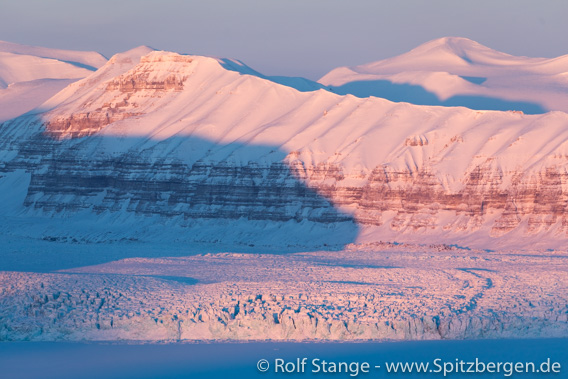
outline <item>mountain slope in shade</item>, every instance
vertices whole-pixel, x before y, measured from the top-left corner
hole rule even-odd
[[[447,37],[428,42],[400,56],[358,66],[336,68],[323,77],[318,81],[327,86],[331,86],[336,93],[345,94],[349,93],[361,97],[375,96],[389,99],[393,101],[403,101],[423,105],[465,106],[474,109],[515,110],[536,114],[554,110],[568,111],[568,55],[550,59],[517,57],[496,51],[465,38]]]
[[[35,108],[74,81],[87,76],[106,63],[106,58],[96,52],[84,52],[61,50],[21,45],[0,41],[0,102],[2,106],[0,110],[0,122],[16,117]]]
[[[138,49],[116,56],[89,77],[73,83],[41,106],[45,113],[30,114],[0,125],[0,189],[20,188],[14,198],[25,192],[20,208],[4,212],[24,223],[30,215],[45,220],[23,230],[31,234],[71,238],[96,232],[98,238],[106,238],[109,230],[136,238],[150,238],[150,224],[155,238],[207,238],[211,240],[230,238],[249,243],[262,237],[276,245],[283,239],[319,243],[331,240],[340,243],[386,239],[403,241],[459,243],[486,247],[536,244],[555,246],[564,243],[568,229],[568,131],[568,114],[557,112],[531,116],[512,112],[484,112],[461,108],[426,107],[374,98],[362,99],[352,96],[340,96],[324,90],[302,92],[261,78],[225,69],[220,59]],[[169,233],[159,225],[182,227]]]
[[[242,74],[255,76],[286,86],[290,87],[302,92],[313,91],[326,88],[321,84],[302,77],[271,76],[264,75],[253,69],[242,62],[234,59],[220,58],[218,61],[225,69],[238,72]]]

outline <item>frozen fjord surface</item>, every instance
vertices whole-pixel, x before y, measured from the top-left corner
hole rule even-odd
[[[338,252],[322,251],[282,255],[221,253],[172,258],[129,258],[100,265],[80,267],[52,273],[6,272],[0,273],[0,339],[48,341],[107,340],[179,341],[184,340],[295,340],[444,339],[522,337],[566,337],[568,333],[568,265],[566,252],[488,252],[433,246],[428,247],[380,245],[352,246]]]
[[[263,378],[277,376],[272,373],[261,373],[255,368],[258,359],[266,359],[272,362],[278,357],[292,362],[299,358],[319,358],[331,362],[367,362],[384,366],[368,376],[385,375],[384,362],[433,362],[437,357],[453,363],[456,358],[466,361],[503,362],[542,362],[550,358],[552,362],[560,362],[563,374],[568,364],[567,339],[541,339],[537,340],[416,341],[385,343],[285,343],[279,342],[243,343],[171,344],[99,344],[27,342],[23,343],[0,343],[0,364],[6,377],[35,378],[48,375],[59,378],[74,378],[181,378],[201,376],[209,378]],[[322,377],[322,374],[285,374],[286,377]],[[522,378],[542,378],[544,374],[523,374]],[[470,378],[472,374],[454,374],[450,378]],[[417,377],[400,373],[396,377]],[[420,377],[439,377],[439,375],[428,374]]]

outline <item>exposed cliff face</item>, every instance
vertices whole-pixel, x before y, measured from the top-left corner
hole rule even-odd
[[[23,206],[55,217],[87,211],[97,215],[109,212],[180,219],[241,219],[292,222],[308,221],[328,225],[354,222],[377,231],[375,237],[430,235],[456,241],[472,233],[487,237],[538,234],[562,240],[568,231],[568,160],[568,115],[558,112],[534,117],[510,112],[477,112],[462,108],[421,107],[382,100],[341,97],[325,91],[303,93],[265,80],[223,69],[216,59],[155,52],[145,56],[114,58],[90,78],[77,82],[47,103],[51,110],[38,116],[28,116],[2,124],[0,129],[1,173],[22,169],[32,175]]]
[[[92,135],[96,133],[106,126],[118,121],[143,114],[141,110],[136,112],[144,98],[160,99],[170,91],[183,91],[183,84],[191,67],[192,59],[188,57],[177,55],[165,55],[151,54],[140,58],[140,62],[135,69],[106,82],[102,93],[98,93],[99,98],[94,101],[92,97],[81,103],[78,111],[55,116],[45,123],[46,133],[55,138],[77,138]],[[105,98],[106,102],[100,103],[100,98]],[[155,70],[154,67],[159,67],[163,70]],[[94,103],[101,106],[93,106]]]
[[[39,172],[33,174],[24,205],[48,213],[69,213],[92,209],[94,213],[127,211],[142,215],[157,215],[165,217],[241,219],[275,221],[298,221],[306,220],[325,223],[348,222],[353,219],[349,215],[336,211],[332,204],[314,190],[302,185],[291,175],[288,166],[276,162],[268,166],[259,166],[253,162],[244,166],[236,166],[221,162],[210,163],[198,162],[190,166],[177,162],[156,162],[142,161],[133,156],[123,156],[120,160],[90,161],[70,157],[66,159],[57,158],[43,162],[47,165]],[[68,197],[65,201],[61,201],[61,195]]]
[[[490,165],[478,166],[467,175],[463,188],[453,193],[444,188],[443,181],[425,169],[415,173],[408,171],[396,171],[386,165],[377,167],[365,179],[364,186],[343,186],[342,180],[345,176],[339,166],[325,170],[310,168],[296,169],[295,174],[305,180],[322,195],[332,200],[333,204],[352,210],[356,221],[361,224],[383,225],[382,212],[393,211],[397,213],[388,226],[397,231],[419,231],[439,229],[466,232],[476,231],[494,215],[498,216],[491,226],[491,236],[499,237],[519,227],[525,221],[524,231],[530,234],[549,231],[554,225],[559,226],[558,232],[567,233],[568,195],[565,189],[568,182],[568,174],[565,169],[557,167],[547,167],[542,171],[530,174],[516,173],[513,181],[505,187],[503,173]],[[445,222],[441,219],[443,211],[450,211],[455,217]],[[330,176],[337,182],[333,185],[324,183]],[[306,170],[312,174],[305,174]]]

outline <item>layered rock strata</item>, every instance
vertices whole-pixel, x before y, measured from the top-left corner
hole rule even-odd
[[[517,230],[522,235],[547,235],[557,239],[565,238],[568,228],[568,138],[565,134],[568,116],[559,112],[532,117],[510,112],[477,112],[462,108],[421,107],[375,99],[341,97],[322,90],[304,93],[259,78],[223,69],[218,60],[156,51],[139,58],[116,56],[95,74],[70,86],[51,101],[52,110],[6,122],[0,126],[1,172],[6,174],[24,169],[31,177],[23,206],[54,216],[88,210],[94,213],[123,212],[144,216],[177,217],[181,220],[207,218],[310,222],[329,224],[346,222],[403,233],[466,234],[479,231],[496,238]]]

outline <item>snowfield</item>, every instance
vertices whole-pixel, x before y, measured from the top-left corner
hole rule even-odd
[[[83,78],[91,74],[106,63],[107,59],[99,53],[63,50],[29,46],[0,41],[0,123],[19,116],[38,107],[44,102],[73,82]]]
[[[402,101],[422,105],[465,106],[473,109],[492,110],[515,110],[530,114],[538,114],[556,110],[568,112],[568,55],[552,58],[533,58],[512,56],[489,48],[466,38],[446,37],[424,43],[409,52],[396,57],[352,67],[342,67],[332,70],[318,81],[338,94],[352,94],[359,97],[377,96],[398,102]]]

